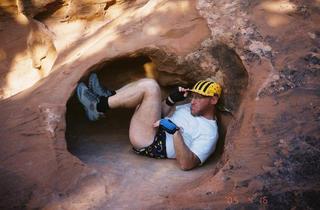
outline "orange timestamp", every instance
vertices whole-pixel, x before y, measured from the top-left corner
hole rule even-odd
[[[228,196],[225,196],[226,201],[229,205],[233,205],[238,204],[243,202],[247,202],[254,203],[254,198],[255,198],[257,197],[249,196],[245,199],[240,199],[239,197],[231,195],[226,195]],[[262,205],[268,205],[268,197],[266,196],[260,196],[258,197],[259,201],[259,204]]]

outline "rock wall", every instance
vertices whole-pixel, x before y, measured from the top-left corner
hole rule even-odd
[[[43,208],[48,209],[90,209],[117,208],[106,204],[113,199],[113,185],[108,185],[100,171],[88,166],[68,152],[65,137],[66,125],[65,118],[67,101],[74,92],[77,82],[99,67],[112,59],[139,54],[150,58],[157,67],[160,85],[167,86],[179,84],[190,85],[198,79],[211,77],[224,85],[223,104],[233,112],[233,117],[227,120],[224,150],[216,167],[207,169],[201,177],[197,177],[187,185],[177,187],[165,195],[148,198],[148,202],[136,200],[135,208],[154,208],[155,203],[161,208],[231,209],[236,208],[287,208],[315,209],[319,204],[316,199],[319,194],[319,112],[319,60],[320,34],[317,24],[320,14],[319,1],[254,1],[170,0],[104,1],[53,1],[2,1],[0,5],[0,26],[1,44],[0,53],[1,91],[0,156],[1,164],[0,181],[1,209]],[[178,174],[172,173],[173,178]]]
[[[249,208],[258,209],[263,208],[274,209],[305,208],[316,209],[319,204],[313,197],[319,195],[319,173],[319,164],[316,159],[319,155],[319,111],[318,107],[319,77],[319,32],[316,26],[316,21],[319,17],[319,3],[315,2],[293,1],[216,1],[203,0],[198,2],[198,8],[202,16],[206,18],[211,31],[213,43],[223,43],[233,49],[241,59],[249,76],[249,83],[236,119],[229,125],[226,140],[227,145],[225,150],[227,162],[221,170],[213,177],[207,176],[191,190],[187,187],[181,191],[189,191],[172,197],[168,202],[175,206],[179,203],[182,207],[191,208],[219,208],[236,209]],[[180,200],[187,200],[191,203],[186,204]],[[235,77],[232,82],[237,82]]]

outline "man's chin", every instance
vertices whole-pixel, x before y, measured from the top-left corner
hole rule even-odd
[[[193,116],[197,116],[200,115],[196,112],[191,110],[191,115]]]
[[[195,110],[191,108],[193,107],[190,107],[190,111],[192,116],[198,116],[200,114]]]

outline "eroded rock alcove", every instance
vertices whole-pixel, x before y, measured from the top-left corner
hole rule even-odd
[[[199,182],[200,178],[209,174],[213,176],[222,168],[226,161],[228,154],[223,154],[226,134],[229,122],[236,113],[236,106],[240,105],[242,93],[247,85],[247,74],[245,69],[236,53],[225,46],[220,45],[211,49],[212,57],[219,56],[215,58],[221,65],[220,71],[225,75],[225,88],[233,91],[225,94],[220,103],[220,109],[224,109],[224,104],[230,104],[228,111],[232,109],[232,113],[223,111],[219,113],[219,127],[220,136],[215,153],[209,159],[201,168],[187,173],[179,169],[174,160],[159,160],[138,156],[133,152],[128,137],[128,130],[131,116],[135,110],[121,109],[110,110],[103,119],[93,122],[88,121],[81,106],[74,94],[68,101],[66,115],[66,138],[68,150],[70,152],[90,167],[97,169],[104,178],[106,186],[115,188],[112,194],[112,198],[108,203],[104,204],[105,208],[126,208],[130,202],[130,208],[139,208],[140,204],[136,204],[135,200],[157,200],[159,194],[165,195],[184,186]],[[194,81],[182,74],[177,76],[176,72],[182,67],[175,66],[169,62],[171,66],[160,64],[160,68],[169,69],[165,73],[155,69],[146,68],[149,64],[154,66],[158,59],[153,56],[154,62],[146,55],[134,54],[118,58],[96,65],[89,69],[81,81],[87,83],[89,73],[96,72],[102,83],[109,88],[115,90],[130,82],[143,78],[153,78],[160,83],[164,99],[173,86],[181,85],[187,87],[192,87]],[[143,192],[137,193],[135,188],[138,183]],[[232,84],[232,76],[237,77],[237,84]],[[189,66],[190,69],[194,68],[196,72],[200,70],[194,66]],[[208,74],[204,77],[211,78],[215,75]],[[172,59],[163,56],[160,60]],[[158,184],[156,192],[153,188]]]

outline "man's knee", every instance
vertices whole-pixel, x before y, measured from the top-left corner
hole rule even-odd
[[[161,93],[160,87],[158,83],[157,84],[156,80],[147,78],[146,79],[142,79],[139,81],[139,85],[147,94],[160,95]]]
[[[154,138],[154,134],[152,137],[150,137],[146,135],[143,135],[140,133],[145,131],[139,131],[141,132],[134,131],[131,129],[130,128],[129,137],[130,141],[134,148],[139,149],[149,146],[151,144],[152,144]]]

